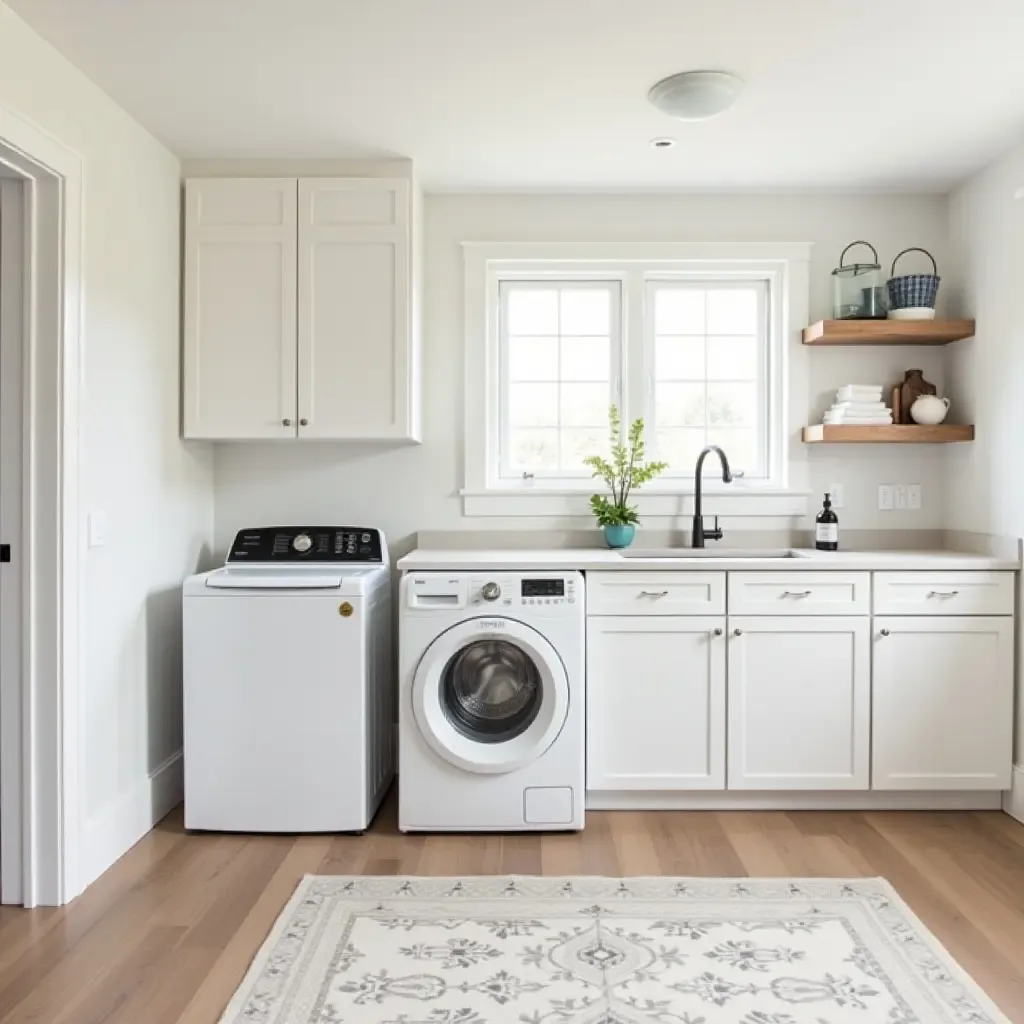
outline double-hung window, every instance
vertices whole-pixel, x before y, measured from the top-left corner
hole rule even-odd
[[[466,246],[466,496],[509,495],[508,514],[531,514],[527,495],[574,495],[593,488],[584,457],[608,451],[608,406],[618,406],[624,425],[641,416],[646,424],[647,457],[667,462],[670,469],[643,493],[667,495],[692,492],[695,461],[705,445],[717,445],[725,451],[746,492],[778,493],[787,489],[785,381],[789,316],[806,316],[806,246],[780,255],[723,255],[719,246],[712,258],[668,258],[655,246],[647,258],[628,246],[621,259],[606,245],[595,258],[556,255],[542,247],[534,258],[527,246]]]

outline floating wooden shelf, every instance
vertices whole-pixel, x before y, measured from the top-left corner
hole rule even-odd
[[[975,331],[975,321],[967,319],[952,320],[827,320],[819,321],[803,329],[803,344],[810,345],[942,345],[973,336]]]
[[[945,443],[973,441],[975,429],[973,425],[946,424],[934,425],[823,425],[819,424],[803,427],[803,442],[808,443]]]

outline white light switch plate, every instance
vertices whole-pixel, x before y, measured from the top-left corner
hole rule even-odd
[[[907,510],[907,486],[903,484],[899,484],[894,486],[894,506],[896,510]]]
[[[106,519],[104,511],[94,510],[89,512],[88,517],[88,543],[90,547],[99,547],[105,545],[106,535]]]
[[[894,502],[893,485],[884,484],[878,486],[878,510],[892,510],[894,507]]]
[[[912,484],[907,486],[907,508],[911,510],[920,510],[922,506],[922,493],[920,484]]]

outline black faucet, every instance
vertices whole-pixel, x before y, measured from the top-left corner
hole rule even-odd
[[[703,524],[702,501],[702,470],[705,457],[713,451],[718,456],[722,466],[722,479],[724,483],[732,482],[733,477],[726,454],[719,446],[711,445],[704,448],[697,459],[695,474],[695,487],[694,510],[691,547],[696,548],[704,548],[706,540],[721,540],[724,534],[718,525],[718,516],[715,517],[715,527],[711,530],[706,530]]]

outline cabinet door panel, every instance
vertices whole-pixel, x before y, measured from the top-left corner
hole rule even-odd
[[[588,789],[605,791],[723,789],[725,780],[725,639],[714,631],[724,629],[722,617],[624,617],[590,617],[587,622]]]
[[[873,788],[894,790],[933,789],[1001,790],[1010,787],[1012,764],[1013,680],[1013,620],[1008,617],[886,617],[874,619],[873,722]]]
[[[794,790],[867,789],[869,785],[870,667],[869,619],[832,617],[810,618],[730,617],[728,645],[729,701],[729,789]]]
[[[408,182],[389,179],[308,179],[299,182],[299,392],[300,436],[312,438],[399,438],[412,436],[410,278],[410,203]]]
[[[296,179],[210,179],[187,181],[185,218],[183,387],[185,436],[203,440],[296,437]]]

